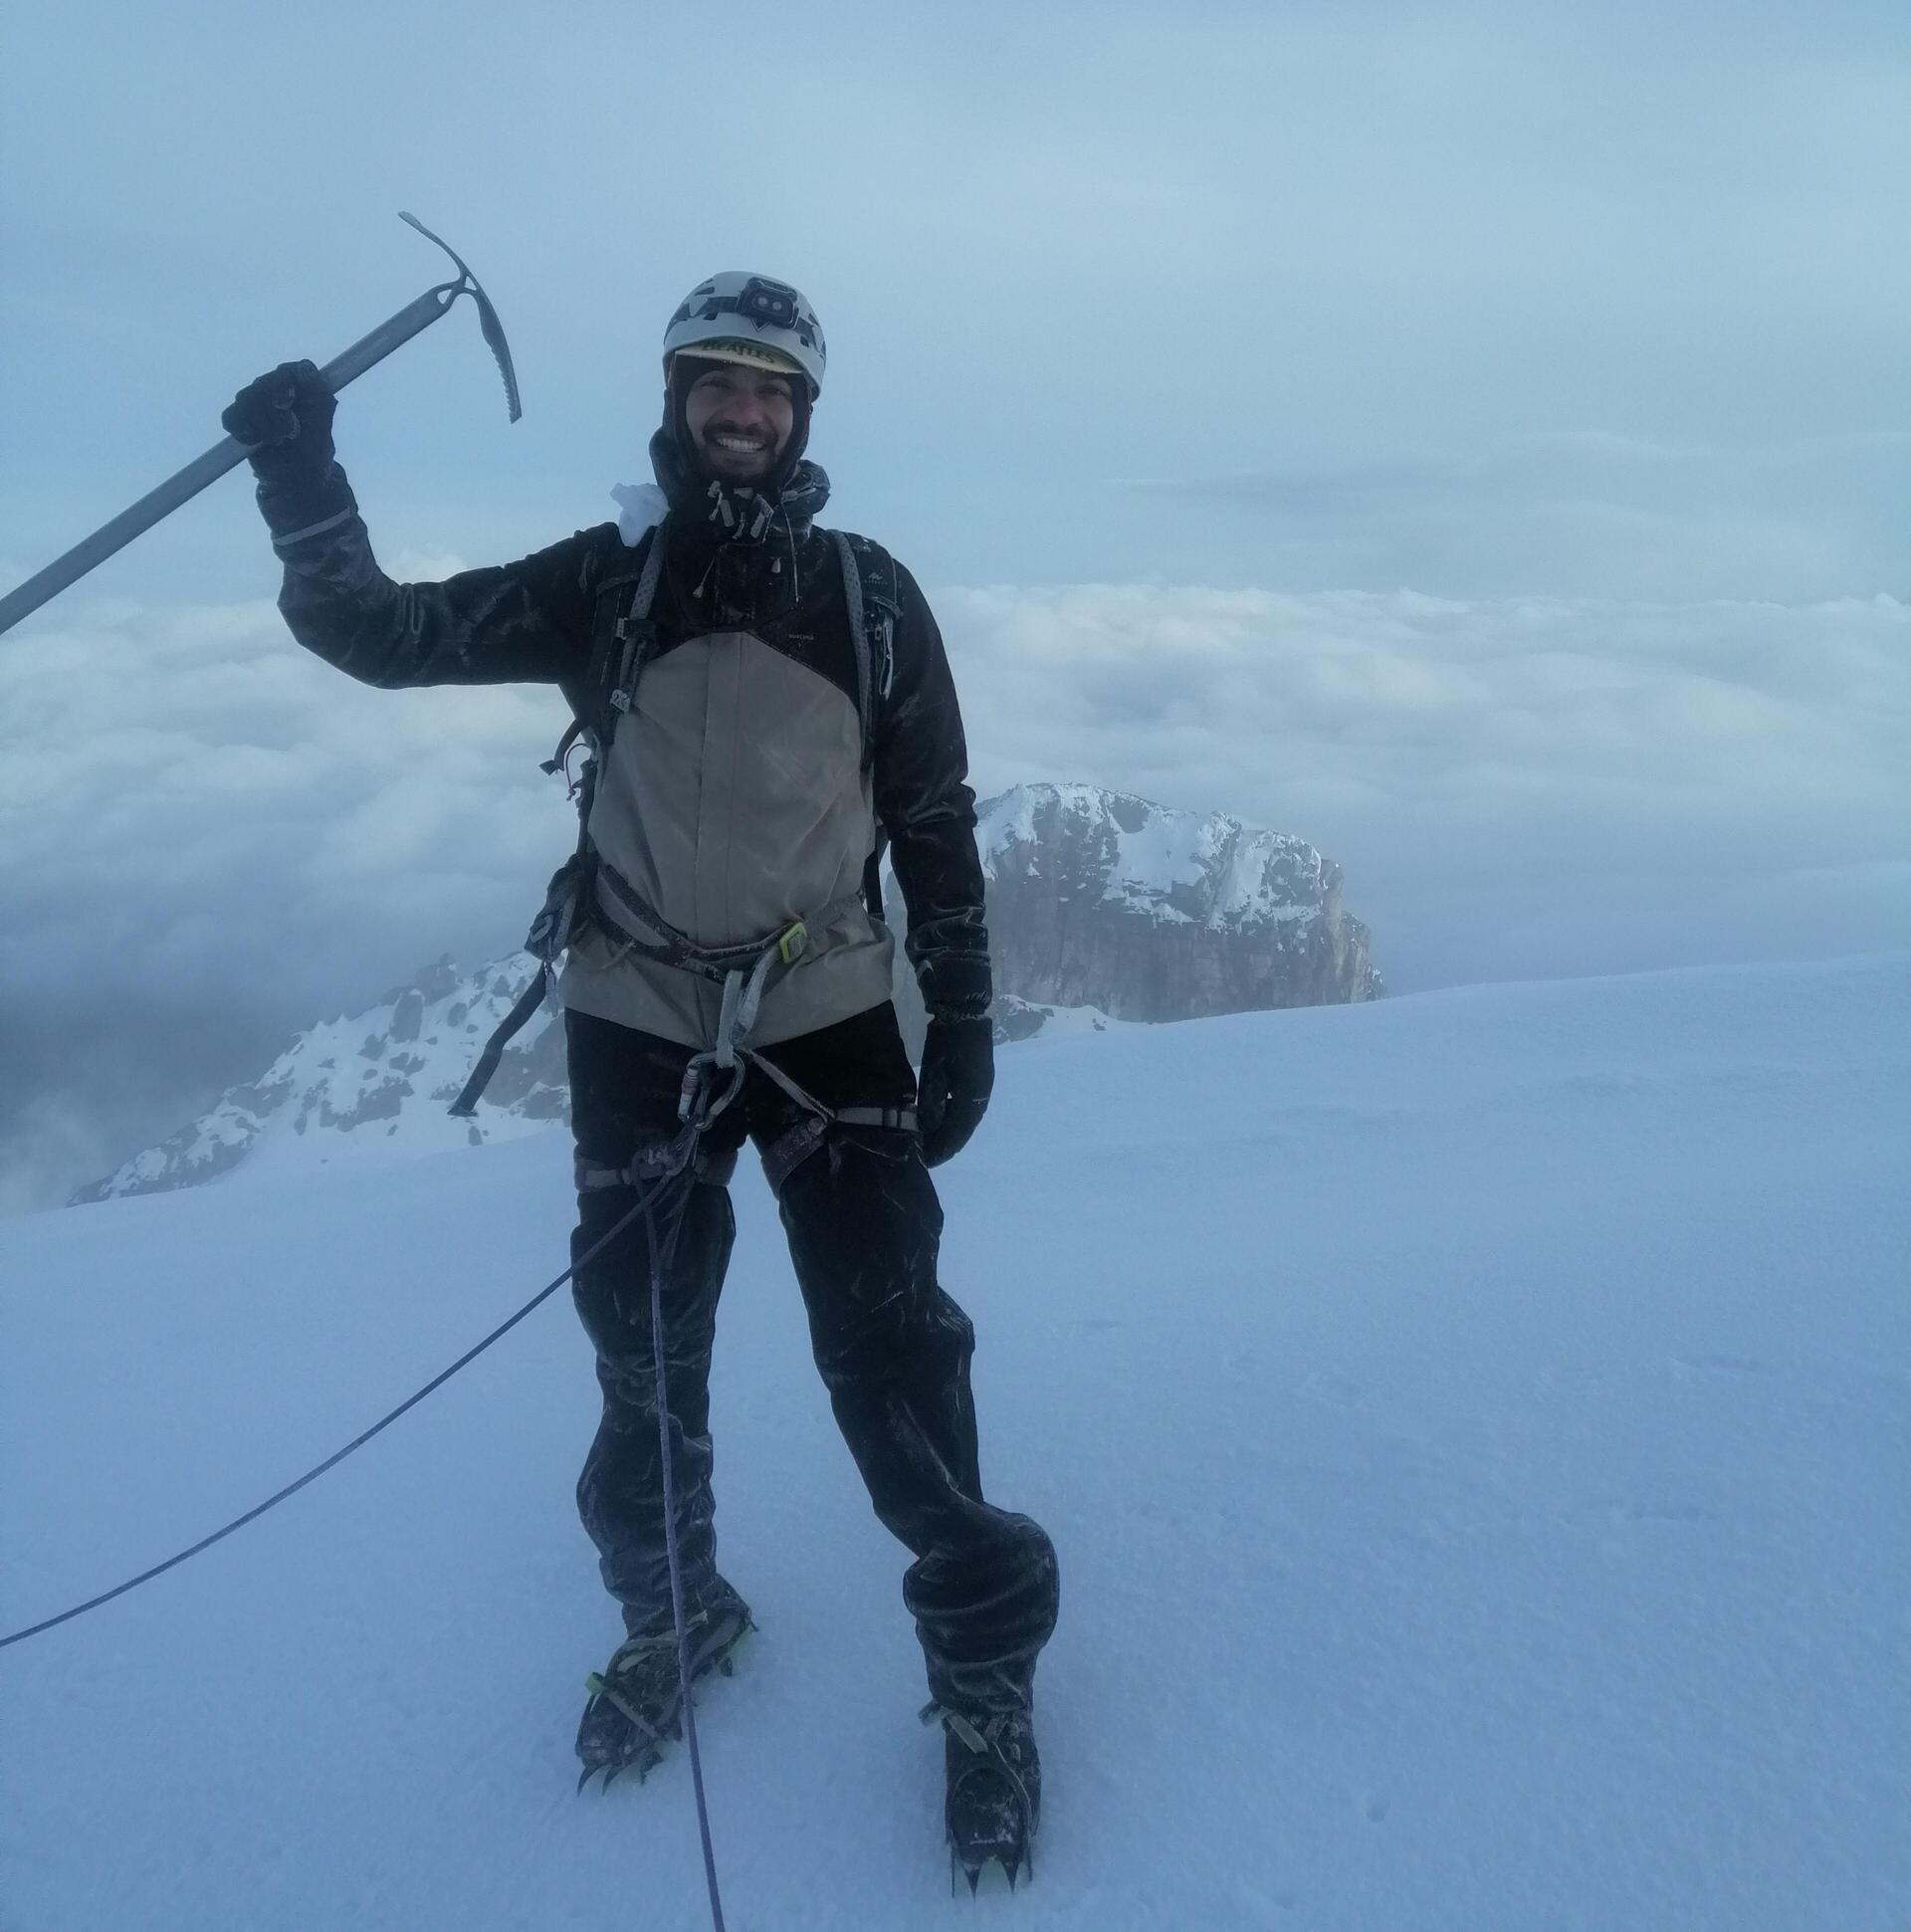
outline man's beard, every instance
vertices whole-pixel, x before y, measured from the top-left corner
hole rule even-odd
[[[766,482],[774,473],[783,442],[779,437],[764,438],[756,433],[716,420],[705,427],[696,447],[700,465],[708,479],[741,487],[752,486]],[[718,446],[717,438],[727,436],[749,443],[749,450],[725,450]]]

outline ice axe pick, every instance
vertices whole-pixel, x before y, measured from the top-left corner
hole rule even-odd
[[[248,455],[248,447],[228,436],[22,584],[0,598],[0,632],[4,632],[237,465]],[[522,415],[518,385],[508,344],[494,307],[462,259],[411,214],[400,210],[400,218],[446,252],[459,272],[457,280],[432,287],[321,368],[320,375],[334,394],[445,314],[460,295],[470,294],[477,305],[482,332],[500,364],[512,422]]]

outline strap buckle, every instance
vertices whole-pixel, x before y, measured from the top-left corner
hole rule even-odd
[[[793,922],[779,937],[776,944],[777,957],[785,967],[793,966],[807,949],[808,939],[806,924],[800,919]]]
[[[654,651],[658,635],[657,626],[645,615],[635,614],[637,604],[642,600],[643,584],[640,580],[627,611],[613,621],[612,634],[622,647],[616,682],[608,701],[615,710],[627,714],[631,710],[636,678]]]

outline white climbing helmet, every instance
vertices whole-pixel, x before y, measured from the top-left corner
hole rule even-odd
[[[677,309],[667,328],[663,346],[665,373],[677,351],[784,373],[801,373],[807,380],[812,401],[820,395],[826,357],[823,332],[809,302],[789,284],[742,272],[724,272],[701,282]]]

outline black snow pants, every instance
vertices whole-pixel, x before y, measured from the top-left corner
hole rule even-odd
[[[903,1584],[937,1701],[964,1712],[1027,1704],[1036,1655],[1054,1627],[1059,1595],[1055,1550],[1037,1523],[983,1501],[969,1373],[973,1328],[937,1279],[942,1210],[914,1134],[837,1125],[784,1175],[773,1155],[792,1129],[813,1118],[753,1067],[740,1096],[712,1127],[662,1285],[672,1466],[687,1607],[693,1610],[717,1586],[708,1382],[715,1316],[736,1227],[724,1177],[746,1132],[765,1157],[808,1318],[813,1352],[839,1425],[882,1522],[914,1555]],[[574,1299],[596,1352],[603,1415],[577,1487],[580,1513],[632,1635],[669,1627],[671,1615],[650,1315],[650,1250],[642,1218],[576,1275]],[[581,1166],[619,1168],[676,1133],[680,1079],[692,1049],[591,1015],[566,1013],[573,1128]],[[916,1084],[889,1004],[762,1052],[825,1107],[914,1105]],[[580,1255],[632,1206],[630,1188],[581,1189],[573,1255]]]

